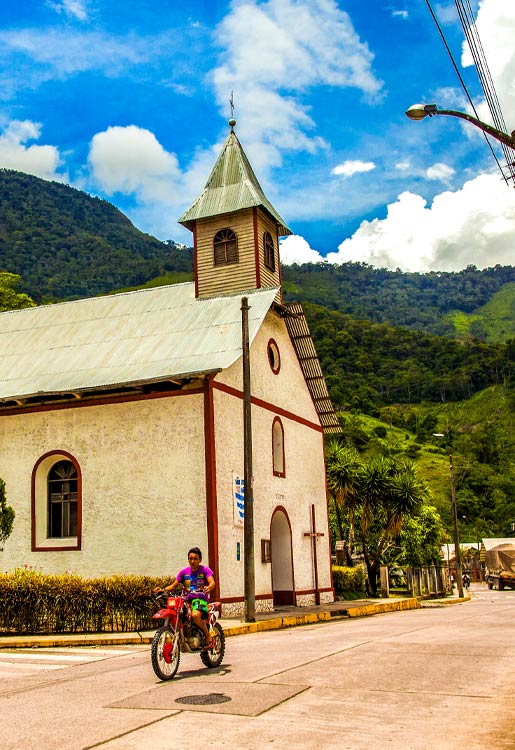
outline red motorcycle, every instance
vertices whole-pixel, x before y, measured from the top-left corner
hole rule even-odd
[[[205,637],[203,633],[194,623],[191,616],[191,608],[188,598],[192,595],[183,591],[180,595],[172,595],[168,592],[162,592],[157,596],[158,600],[164,600],[165,606],[153,615],[153,619],[163,619],[164,622],[155,633],[151,647],[151,656],[152,666],[157,677],[162,680],[171,680],[178,670],[181,653],[199,653],[202,661],[206,667],[211,668],[219,666],[224,658],[225,648],[225,636],[221,625],[217,622],[219,605],[215,602],[208,605],[207,625],[213,644],[209,649],[205,649]]]

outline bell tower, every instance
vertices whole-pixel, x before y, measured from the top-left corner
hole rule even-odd
[[[230,131],[203,190],[188,210],[180,218],[178,222],[192,231],[194,240],[195,297],[203,298],[278,286],[277,302],[281,301],[281,275],[279,251],[279,237],[293,234],[266,197],[234,131],[235,122],[233,118],[229,121]]]

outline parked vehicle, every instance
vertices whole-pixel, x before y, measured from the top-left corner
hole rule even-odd
[[[225,637],[221,625],[217,622],[219,607],[218,603],[209,603],[207,625],[214,645],[206,650],[205,637],[201,630],[196,626],[191,617],[191,608],[187,599],[188,593],[185,591],[178,595],[171,595],[167,592],[161,592],[158,596],[158,603],[164,605],[153,615],[153,619],[163,619],[163,623],[155,633],[151,646],[151,660],[154,671],[158,678],[162,680],[171,680],[178,670],[181,653],[198,653],[205,666],[211,668],[219,666],[224,658],[225,648]]]
[[[504,542],[486,551],[486,563],[487,571],[486,578],[489,589],[502,590],[505,588],[515,589],[515,539],[514,542]]]

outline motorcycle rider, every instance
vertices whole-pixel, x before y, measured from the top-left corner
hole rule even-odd
[[[170,584],[164,588],[164,591],[171,591],[182,585],[188,592],[186,599],[190,602],[192,620],[203,633],[205,638],[204,650],[212,649],[213,643],[206,622],[208,615],[208,605],[209,595],[215,588],[214,572],[207,566],[201,565],[202,553],[198,547],[192,547],[188,553],[188,566],[180,570]]]

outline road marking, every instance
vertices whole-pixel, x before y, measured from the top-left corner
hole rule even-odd
[[[89,646],[82,649],[78,648],[68,649],[45,648],[8,650],[4,649],[0,650],[0,679],[19,676],[26,676],[36,672],[48,670],[57,670],[72,666],[134,654],[133,650],[109,649],[93,649]]]

